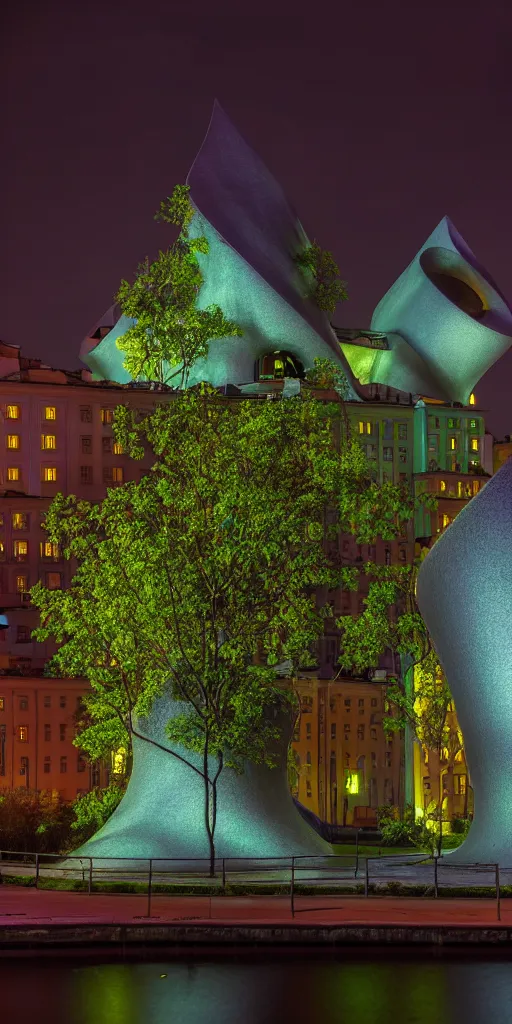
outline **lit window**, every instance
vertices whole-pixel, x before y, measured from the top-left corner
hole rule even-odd
[[[15,559],[19,561],[23,561],[27,559],[28,555],[28,540],[15,540],[13,545],[14,551],[14,555]]]
[[[42,478],[44,482],[57,482],[57,467],[42,467]]]
[[[47,420],[56,420],[56,408],[52,406],[46,406],[44,412],[44,418]]]
[[[103,424],[111,424],[113,421],[113,409],[109,408],[101,408],[101,420]]]
[[[474,451],[479,451],[479,439],[477,438],[471,438],[471,450]]]
[[[441,519],[442,527],[445,528],[450,524],[450,517],[446,514],[442,514]]]
[[[475,495],[479,492],[480,486],[479,482],[477,481],[473,481],[472,483],[473,495]]]
[[[113,482],[118,483],[123,483],[123,467],[112,467],[112,476]]]
[[[56,450],[56,435],[46,434],[41,434],[41,450]]]
[[[446,489],[446,483],[444,480],[440,480],[440,491],[444,492]]]
[[[365,425],[363,421],[359,421],[359,432],[360,434],[364,434],[365,430]]]
[[[457,440],[455,437],[451,437],[450,440],[450,446],[451,450],[456,450],[457,446]]]
[[[5,699],[4,697],[0,697],[0,710],[2,710],[3,711],[5,707]]]
[[[20,477],[20,471],[18,467],[8,467],[7,472],[7,477],[8,481],[13,482],[19,481]]]
[[[14,530],[28,530],[28,522],[26,513],[16,512],[12,512],[12,526]]]
[[[366,432],[367,434],[371,434],[372,432],[372,426],[371,422],[366,421]]]
[[[18,739],[22,742],[28,742],[28,727],[24,725],[20,725],[18,731]]]
[[[8,449],[20,449],[20,439],[19,435],[15,434],[8,434],[6,437],[6,445]]]
[[[476,403],[476,397],[474,393],[471,393],[470,396],[469,401],[469,405],[475,405]]]
[[[18,405],[7,405],[6,410],[6,415],[5,413],[7,419],[18,419],[20,415],[20,410]]]
[[[47,589],[54,590],[61,589],[61,573],[55,572],[51,572],[46,574],[46,583]]]
[[[115,455],[123,455],[123,449],[122,445],[118,442],[114,442],[113,449],[114,456]]]
[[[16,589],[18,593],[26,593],[28,590],[28,577],[25,575],[16,575]]]
[[[479,422],[475,419],[471,419],[470,422],[470,428],[471,430],[475,430],[478,429],[477,423]]]
[[[52,559],[57,560],[59,557],[59,547],[58,543],[49,541],[40,542],[40,557],[46,559]]]
[[[464,486],[462,481],[458,481],[457,486],[457,496],[459,497],[463,497],[464,495]]]

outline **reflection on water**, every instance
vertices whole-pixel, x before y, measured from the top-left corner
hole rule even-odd
[[[505,960],[480,960],[405,953],[373,950],[357,954],[349,949],[309,951],[263,951],[240,955],[226,951],[222,958],[191,952],[174,959],[162,957],[158,962],[79,964],[74,961],[58,961],[58,952],[50,962],[4,961],[0,967],[1,1020],[6,1024],[32,1022],[58,1024],[275,1024],[397,1024],[512,1024],[512,964]]]

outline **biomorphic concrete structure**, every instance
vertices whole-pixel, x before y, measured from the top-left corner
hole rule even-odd
[[[476,383],[510,346],[512,334],[512,314],[508,304],[490,276],[477,260],[449,219],[445,217],[430,236],[409,265],[377,305],[372,320],[371,329],[387,333],[388,350],[376,352],[373,360],[360,374],[356,360],[352,360],[352,370],[362,383],[383,383],[398,389],[446,401],[457,401],[465,406]]]
[[[459,514],[427,555],[419,572],[417,594],[420,609],[434,642],[456,704],[457,714],[463,734],[467,761],[474,793],[474,819],[468,837],[460,848],[450,855],[450,863],[497,863],[512,869],[512,682],[512,460],[508,460],[479,493]]]
[[[93,857],[97,865],[104,858],[155,858],[158,869],[158,858],[179,858],[182,868],[205,868],[196,862],[197,858],[208,858],[208,844],[204,821],[204,790],[202,778],[166,751],[135,737],[133,768],[127,791],[121,803],[103,828],[75,854]],[[294,855],[323,856],[332,850],[299,814],[290,795],[287,778],[287,750],[292,723],[282,719],[282,740],[275,747],[276,768],[248,764],[241,776],[230,769],[223,769],[218,786],[218,815],[215,836],[217,856],[229,858],[276,858]],[[170,745],[165,733],[166,722],[184,706],[163,696],[155,705],[149,720],[138,722],[138,731],[165,747]],[[200,758],[177,746],[175,751],[200,768]],[[138,864],[118,866],[136,870]]]
[[[215,103],[207,134],[187,178],[191,200],[196,212],[189,229],[190,236],[205,235],[209,244],[209,253],[199,257],[204,280],[198,299],[200,309],[218,303],[226,316],[240,324],[244,333],[242,338],[225,338],[212,342],[207,359],[197,361],[189,378],[189,385],[205,380],[215,385],[250,383],[255,380],[254,365],[263,355],[284,349],[308,369],[318,356],[339,363],[350,379],[351,374],[328,318],[307,295],[307,285],[294,257],[309,243],[303,228],[280,186],[259,158],[241,137],[219,104]],[[122,315],[111,331],[104,336],[88,337],[82,347],[81,356],[96,376],[126,383],[131,378],[123,366],[124,355],[115,344],[133,322]]]

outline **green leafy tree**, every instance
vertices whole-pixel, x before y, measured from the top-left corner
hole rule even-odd
[[[341,632],[340,666],[361,672],[370,667],[376,667],[383,652],[388,649],[397,655],[407,658],[414,681],[411,686],[399,673],[387,688],[386,695],[387,715],[383,721],[386,731],[403,731],[408,725],[428,755],[433,807],[428,808],[428,816],[432,819],[433,813],[439,825],[438,832],[441,841],[443,804],[442,769],[446,768],[448,795],[453,794],[453,771],[456,758],[462,748],[462,738],[454,717],[452,697],[427,630],[416,603],[415,595],[417,566],[378,566],[368,562],[363,569],[370,581],[363,612],[356,619],[345,615],[337,622]]]
[[[93,758],[122,740],[124,732],[161,747],[200,776],[204,787],[204,819],[213,871],[219,776],[227,767],[241,772],[245,760],[273,765],[272,746],[278,735],[276,712],[287,708],[294,695],[284,691],[275,669],[287,661],[291,677],[299,665],[315,664],[315,649],[331,607],[318,607],[317,587],[356,586],[354,571],[331,563],[325,542],[341,530],[351,530],[361,542],[396,535],[413,512],[414,502],[401,486],[372,483],[360,445],[345,434],[339,403],[321,404],[308,395],[262,402],[248,399],[233,404],[205,384],[173,397],[139,424],[125,406],[116,411],[115,434],[125,450],[138,459],[148,445],[154,453],[154,466],[141,481],[112,489],[99,506],[58,495],[45,518],[48,534],[78,566],[70,588],[64,592],[33,588],[31,597],[41,613],[40,641],[53,636],[60,645],[50,670],[68,676],[86,676],[93,690],[86,703],[91,723],[79,743]],[[167,747],[145,735],[140,723],[167,687],[183,711],[167,723]],[[336,511],[326,526],[326,506]]]
[[[296,255],[295,260],[302,272],[306,281],[308,295],[320,309],[332,316],[337,304],[347,299],[346,283],[341,280],[339,274],[339,268],[331,252],[323,249],[315,242],[307,246]]]
[[[177,185],[171,197],[162,202],[156,218],[179,228],[175,242],[166,251],[160,251],[156,260],[151,262],[147,258],[139,265],[133,283],[122,280],[116,299],[123,313],[136,321],[116,343],[125,354],[124,367],[135,380],[144,379],[186,387],[192,365],[198,360],[207,357],[210,342],[217,338],[243,335],[240,326],[226,318],[218,305],[211,305],[205,309],[197,309],[197,300],[203,280],[196,254],[208,253],[208,241],[203,235],[195,236],[189,231],[195,211],[190,202],[188,186]]]
[[[79,797],[73,802],[74,819],[71,823],[71,831],[76,845],[77,840],[82,844],[103,826],[119,804],[125,792],[125,786],[114,783],[110,783],[105,789],[95,788]]]
[[[308,383],[314,388],[330,390],[334,390],[341,398],[346,398],[348,393],[348,380],[341,368],[328,359],[316,357],[314,361],[313,367],[306,371],[305,378]]]

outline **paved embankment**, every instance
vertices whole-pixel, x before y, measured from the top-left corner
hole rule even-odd
[[[325,944],[398,944],[487,945],[512,946],[512,900],[503,901],[498,922],[496,901],[491,899],[418,899],[382,897],[302,896],[296,897],[294,918],[289,897],[153,896],[149,916],[146,896],[58,892],[2,886],[0,890],[0,946],[3,950],[30,949],[54,946],[69,948],[116,945],[129,946],[149,943],[170,945]]]

